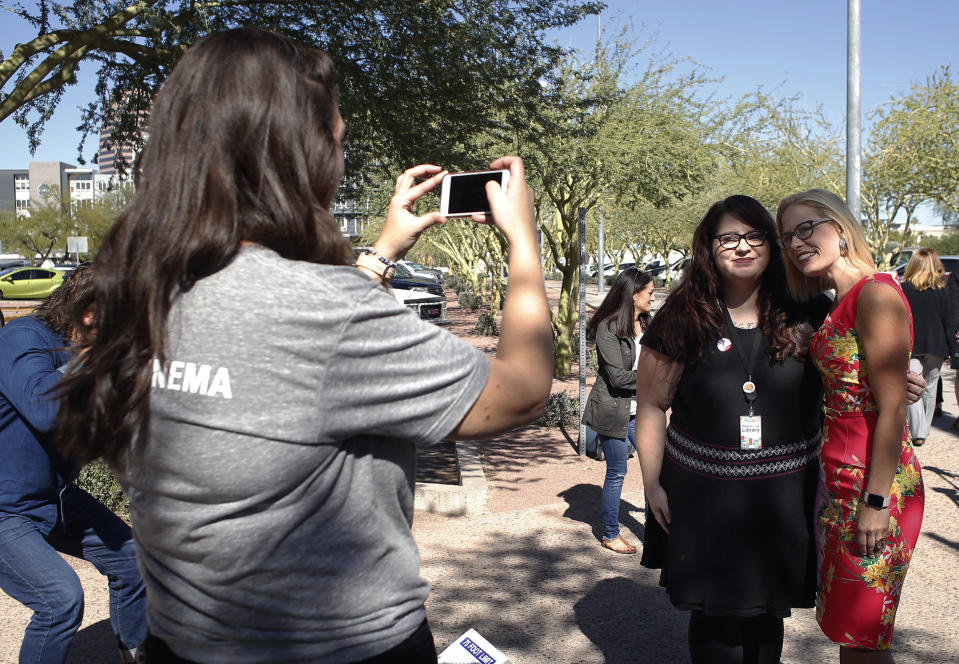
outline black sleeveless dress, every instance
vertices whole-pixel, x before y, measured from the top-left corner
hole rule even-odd
[[[724,351],[714,344],[698,364],[686,367],[673,402],[660,481],[667,495],[672,521],[668,537],[651,513],[647,512],[642,565],[662,569],[660,581],[676,608],[702,611],[709,615],[790,615],[791,607],[813,607],[816,587],[816,558],[812,521],[818,474],[817,453],[821,438],[822,414],[821,381],[813,364],[792,359],[771,364],[767,352],[769,341],[759,329],[724,332],[748,350],[754,342],[761,343],[751,376],[757,387],[753,413],[762,417],[762,450],[740,450],[740,416],[748,413],[742,385],[747,379],[741,356],[733,346]],[[646,334],[641,343],[662,353],[662,339]]]

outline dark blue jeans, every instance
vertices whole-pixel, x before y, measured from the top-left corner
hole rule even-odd
[[[626,439],[612,438],[599,434],[598,438],[604,452],[607,467],[602,494],[602,504],[603,538],[607,540],[614,539],[619,533],[619,518],[620,502],[623,483],[627,472],[628,446],[627,440],[635,445],[635,419],[631,418],[628,424]]]
[[[85,492],[75,487],[68,487],[63,493],[61,502],[66,519],[59,520],[49,535],[43,535],[36,522],[18,515],[0,514],[0,589],[35,611],[26,629],[20,652],[20,663],[65,663],[74,634],[81,623],[83,612],[83,591],[77,575],[57,551],[90,561],[108,579],[111,625],[119,641],[118,647],[128,650],[135,648],[147,635],[145,589],[136,566],[134,543],[130,528],[108,508]]]

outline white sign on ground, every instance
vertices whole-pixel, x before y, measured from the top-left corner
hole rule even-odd
[[[513,664],[508,658],[474,630],[471,628],[457,639],[439,655],[438,660],[439,664]]]

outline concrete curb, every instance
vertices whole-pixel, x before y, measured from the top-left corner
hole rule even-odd
[[[459,485],[454,485],[418,482],[415,487],[414,502],[415,509],[450,516],[460,516],[487,513],[488,487],[477,444],[473,441],[455,442],[459,478]]]

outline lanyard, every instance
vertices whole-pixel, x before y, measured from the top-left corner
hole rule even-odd
[[[755,335],[749,352],[748,361],[744,349],[741,332],[734,325],[728,310],[724,302],[720,301],[719,303],[725,315],[725,320],[724,324],[727,332],[734,340],[733,344],[745,372],[747,379],[743,384],[742,388],[748,407],[748,415],[753,416],[753,405],[757,396],[757,388],[752,379],[752,373],[759,351],[760,345],[759,335]]]

